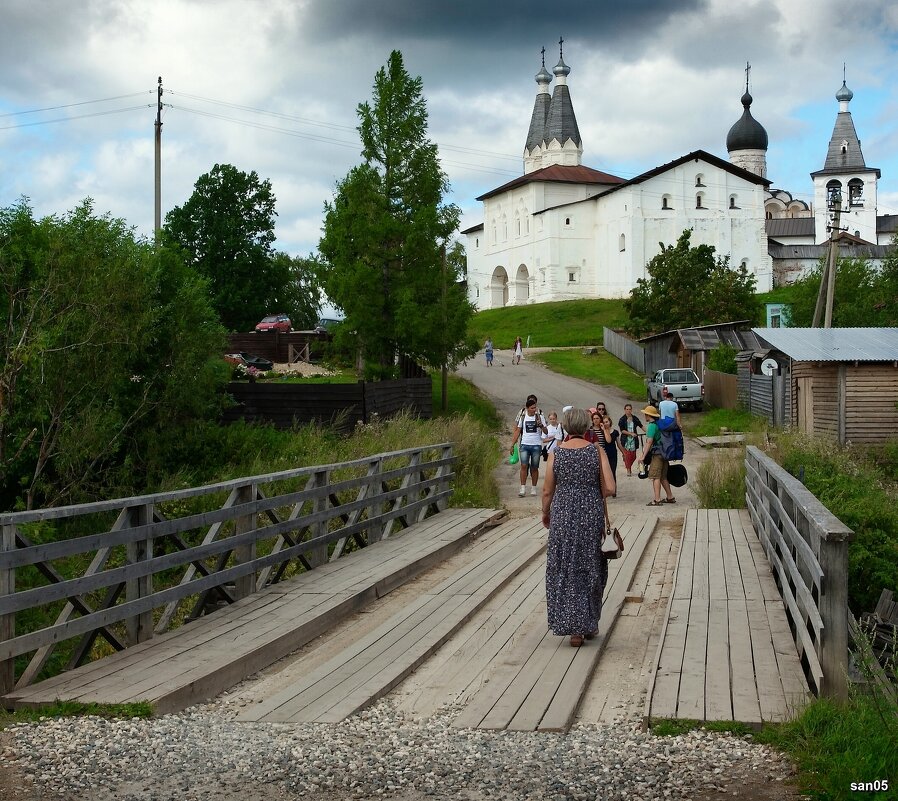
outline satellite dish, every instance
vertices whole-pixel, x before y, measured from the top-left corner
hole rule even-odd
[[[761,372],[766,376],[772,376],[778,369],[778,364],[776,360],[772,358],[766,358],[761,364]]]

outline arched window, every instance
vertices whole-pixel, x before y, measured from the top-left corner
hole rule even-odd
[[[565,217],[565,226],[570,226],[571,224],[571,218],[567,217],[566,219]]]
[[[841,206],[842,198],[842,185],[840,181],[833,179],[827,183],[826,187],[827,193],[827,201],[828,205],[837,205]]]
[[[703,197],[704,197],[703,193],[696,193],[696,203],[695,208],[700,209],[705,208],[703,201]]]
[[[854,233],[856,237],[860,238],[860,231],[856,229]]]
[[[862,180],[858,178],[853,178],[848,181],[849,197],[849,203],[853,206],[863,206],[863,191],[864,185]]]
[[[661,206],[662,210],[668,210],[672,209],[671,203],[672,197],[666,194],[662,196],[662,202]]]
[[[492,225],[492,240],[495,245],[497,241],[497,227],[496,222],[497,221],[493,220]]]
[[[732,209],[737,209],[738,207],[736,204],[736,195],[730,195],[729,200],[729,208]]]
[[[622,252],[626,250],[626,241],[625,236],[622,232],[619,237],[619,250]]]
[[[478,248],[479,248],[479,238],[475,238],[475,249]]]
[[[520,217],[516,214],[515,220],[516,228],[516,235],[519,236],[521,235],[521,226]]]
[[[695,178],[695,186],[698,187],[704,187],[705,185],[703,181],[703,174],[697,174]]]

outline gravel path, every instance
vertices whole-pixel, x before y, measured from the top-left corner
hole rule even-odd
[[[421,724],[399,716],[388,700],[341,724],[247,724],[234,721],[235,710],[226,697],[211,704],[152,720],[61,719],[8,728],[5,758],[17,761],[23,793],[7,786],[8,798],[119,799],[123,801],[188,801],[211,798],[243,800],[388,798],[519,799],[698,799],[704,794],[720,799],[745,786],[732,777],[748,777],[777,791],[768,798],[788,798],[789,765],[775,753],[737,738],[698,731],[672,738],[654,737],[631,725],[576,726],[566,736],[453,729],[449,709]],[[33,782],[21,780],[21,774],[33,776]]]

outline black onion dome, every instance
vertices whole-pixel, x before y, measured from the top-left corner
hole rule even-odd
[[[751,95],[746,91],[741,100],[744,110],[742,117],[732,126],[727,135],[726,144],[728,152],[743,150],[768,150],[768,134],[762,125],[751,116],[750,107],[752,100]]]

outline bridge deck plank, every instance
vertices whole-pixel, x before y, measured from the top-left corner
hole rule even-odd
[[[500,512],[486,509],[451,509],[442,512],[394,536],[257,593],[215,613],[129,649],[6,695],[4,703],[15,708],[47,705],[57,700],[79,700],[102,703],[138,700],[150,702],[158,713],[174,711],[207,699],[293,651],[369,601],[384,594],[463,547],[480,529],[495,522]]]
[[[736,720],[756,727],[763,722],[790,719],[808,698],[808,688],[788,625],[783,604],[764,553],[754,533],[748,513],[742,510],[688,510],[667,622],[657,657],[646,705],[647,719],[674,718],[705,720]],[[691,585],[692,595],[685,594]]]
[[[544,531],[537,520],[526,523],[511,520],[491,533],[491,545],[436,588],[419,596],[415,604],[400,611],[364,638],[261,704],[255,705],[242,717],[247,720],[336,722],[363,708],[387,692],[431,654],[480,607],[543,552],[545,545]]]
[[[571,648],[566,640],[546,631],[544,585],[540,584],[534,591],[539,593],[539,605],[524,625],[528,631],[505,651],[499,664],[494,667],[482,689],[469,698],[467,705],[455,719],[453,725],[466,728],[565,731],[570,725],[597,664],[609,631],[618,615],[627,595],[642,592],[630,585],[657,520],[656,516],[639,516],[617,521],[625,542],[624,558],[611,563],[602,614],[602,632],[596,640],[579,649]]]

